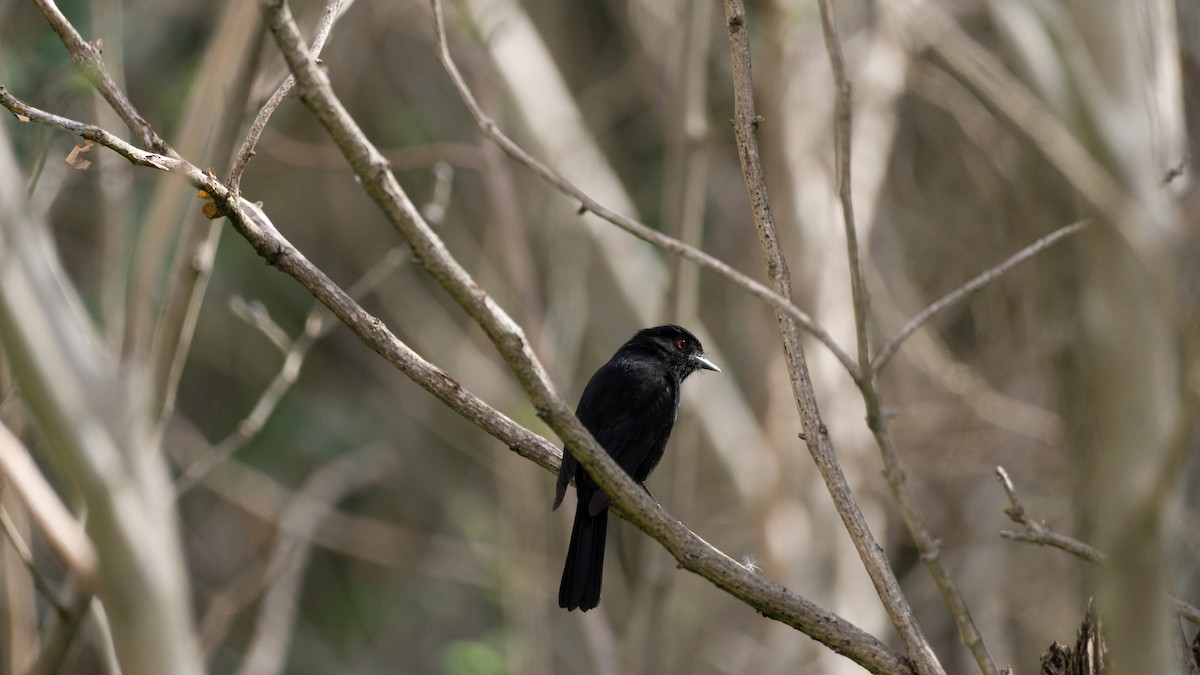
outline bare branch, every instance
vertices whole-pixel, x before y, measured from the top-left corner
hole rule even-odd
[[[884,466],[885,479],[900,509],[902,517],[954,621],[961,639],[971,653],[980,671],[986,675],[996,675],[997,669],[972,618],[966,602],[942,560],[940,544],[932,534],[911,493],[894,447],[880,397],[875,385],[869,347],[869,299],[864,281],[853,204],[851,181],[852,133],[852,117],[851,84],[846,73],[840,39],[836,29],[833,9],[829,0],[818,0],[822,28],[836,89],[834,126],[835,154],[838,194],[843,214],[860,371],[865,374],[858,382],[867,411],[867,422],[876,440]]]
[[[662,543],[685,568],[698,573],[771,617],[782,618],[840,653],[846,653],[870,669],[880,669],[879,652],[874,645],[865,651],[859,637],[847,643],[845,630],[857,631],[817,606],[749,572],[738,563],[706,543],[672,518],[601,449],[557,393],[520,328],[483,290],[454,259],[405,195],[376,149],[369,143],[332,92],[327,78],[309,56],[286,6],[281,0],[262,1],[267,23],[296,77],[303,99],[342,149],[367,192],[412,247],[415,258],[484,330],[519,380],[540,417],[572,448],[572,452],[608,495],[627,512],[630,521]],[[905,669],[892,655],[893,668]]]
[[[796,322],[791,315],[777,307],[776,313],[793,391],[805,433],[807,446],[888,615],[904,642],[908,656],[921,674],[936,674],[944,672],[915,618],[883,551],[870,529],[844,475],[820,416]],[[774,218],[768,197],[756,134],[761,119],[755,111],[749,34],[745,9],[741,0],[726,0],[724,4],[732,57],[734,88],[734,129],[744,181],[768,274],[776,293],[786,299],[790,297],[790,273],[779,242]],[[864,361],[860,364],[865,374],[868,364]]]
[[[98,126],[83,123],[46,112],[31,106],[13,96],[4,85],[0,85],[0,104],[9,110],[22,122],[33,122],[63,129],[116,151],[134,164],[168,171],[176,165],[173,159],[159,153],[145,151],[135,147]]]
[[[997,466],[995,473],[1009,499],[1009,505],[1004,511],[1012,520],[1025,528],[1024,532],[1007,532],[1001,534],[1007,538],[1056,547],[1092,563],[1103,563],[1104,555],[1096,549],[1070,537],[1053,532],[1049,527],[1030,518],[1016,495],[1014,486],[1006,470],[1001,466]]]
[[[877,375],[896,353],[903,342],[922,326],[939,313],[969,297],[1015,267],[1020,265],[1061,240],[1080,231],[1091,223],[1087,220],[1081,220],[1063,227],[1039,239],[999,264],[983,272],[933,303],[916,315],[890,340],[879,351],[871,361],[871,376]]]
[[[266,423],[282,398],[292,387],[309,352],[319,339],[327,334],[332,324],[328,311],[319,302],[308,312],[303,333],[282,346],[284,353],[283,366],[261,394],[249,413],[236,424],[234,431],[213,448],[211,452],[189,466],[176,482],[177,495],[182,496],[212,471],[214,467],[226,460],[252,440]],[[354,298],[374,288],[409,258],[405,249],[395,248],[348,289],[348,293]]]
[[[313,265],[280,234],[260,207],[242,198],[235,198],[230,190],[212,175],[183,160],[145,153],[107,132],[89,137],[124,156],[132,162],[177,174],[206,195],[220,212],[228,217],[239,232],[264,259],[301,283],[369,346],[425,389],[519,453],[551,471],[556,471],[562,453],[544,440],[488,406],[481,400],[466,392],[449,374],[423,359],[401,342],[377,319],[366,312],[344,291]],[[82,135],[98,128],[41,111],[13,98],[0,85],[0,104],[35,121]],[[143,155],[152,155],[154,162],[142,161]]]

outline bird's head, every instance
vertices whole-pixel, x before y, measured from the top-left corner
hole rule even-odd
[[[703,347],[699,339],[689,331],[677,325],[669,324],[641,330],[630,340],[627,346],[634,345],[652,352],[666,360],[679,375],[681,379],[695,371],[701,369],[720,372],[719,368],[705,357]]]

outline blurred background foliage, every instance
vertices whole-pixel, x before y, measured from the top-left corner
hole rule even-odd
[[[336,325],[316,342],[264,424],[177,500],[197,618],[212,673],[236,673],[254,637],[264,594],[283,574],[270,564],[286,508],[302,499],[316,474],[340,458],[386,453],[374,479],[336,495],[334,516],[311,528],[305,564],[283,669],[287,673],[715,673],[856,672],[856,667],[677,568],[660,547],[623,524],[612,528],[603,604],[585,616],[554,606],[571,511],[550,513],[553,478],[449,411]],[[690,381],[676,434],[649,488],[670,512],[714,545],[886,639],[895,640],[805,451],[771,310],[731,285],[597,222],[482,139],[434,56],[431,9],[425,2],[357,0],[340,20],[322,57],[339,97],[393,163],[400,181],[456,256],[523,325],[565,396],[575,401],[588,375],[641,325],[676,321],[697,330],[724,371]],[[732,114],[728,48],[720,6],[699,0],[586,2],[467,0],[450,3],[451,48],[484,107],[514,138],[606,203],[697,245],[756,278],[765,278],[728,122]],[[992,470],[1006,465],[1031,512],[1064,532],[1076,532],[1071,459],[1064,447],[1056,373],[1069,358],[1079,237],[1054,247],[939,318],[912,340],[882,375],[882,390],[907,476],[997,662],[1030,673],[1051,640],[1071,641],[1086,602],[1088,569],[1064,554],[1001,539],[1006,501]],[[879,106],[856,117],[856,176],[877,176],[862,214],[878,345],[924,305],[1049,232],[1087,214],[1069,186],[1030,141],[1002,121],[933,54],[902,39],[876,2],[835,2],[858,102],[884,90]],[[399,238],[359,188],[349,168],[306,109],[292,98],[274,116],[243,181],[243,195],[262,204],[279,230],[341,286],[349,286],[390,255],[400,263],[360,300],[405,342],[520,423],[546,433],[495,351],[454,302],[406,258]],[[832,201],[832,89],[815,2],[750,2],[763,149],[799,304],[852,346],[841,221]],[[146,118],[173,145],[194,125],[230,115],[235,140],[285,73],[261,32],[249,53],[204,54],[228,26],[229,3],[170,0],[65,0],[60,6],[88,38],[103,40],[106,60]],[[286,360],[261,319],[288,342],[303,334],[314,300],[294,282],[265,264],[234,232],[222,233],[163,445],[178,477],[236,432]],[[62,161],[76,139],[5,116],[38,209],[52,225],[62,255],[102,331],[119,346],[126,316],[123,304],[156,197],[185,186],[100,151],[91,171],[74,171]],[[819,344],[808,350],[828,424],[848,475],[948,673],[973,668],[888,496],[853,383]],[[0,82],[30,104],[123,133],[75,70],[61,44],[29,3],[0,0]],[[996,26],[996,13],[1015,0],[941,2],[970,34],[1018,73],[1023,62]],[[1183,0],[1176,7],[1189,140],[1195,144],[1200,11]],[[208,225],[190,194],[165,224],[174,238]],[[1195,569],[1198,540],[1192,503],[1175,533],[1183,566]],[[237,143],[209,145],[189,160],[225,175]],[[91,635],[75,647],[66,673],[100,672]],[[518,23],[535,29],[513,54],[488,48]],[[258,59],[248,96],[228,98],[225,86]],[[45,602],[12,603],[4,621],[34,620]],[[323,4],[300,0],[292,8],[310,31]],[[583,142],[596,149],[602,164],[572,165]],[[23,413],[8,397],[0,411],[13,429]],[[159,273],[150,296],[162,301],[170,280]],[[49,576],[62,577],[45,550],[37,549]],[[6,673],[26,646],[10,644]],[[538,76],[554,67],[565,89]]]

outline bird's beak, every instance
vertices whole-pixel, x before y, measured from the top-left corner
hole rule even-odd
[[[721,372],[719,368],[712,362],[703,356],[695,353],[691,358],[697,363],[700,368],[717,372]]]

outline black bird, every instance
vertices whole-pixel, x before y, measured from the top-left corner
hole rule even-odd
[[[675,324],[642,329],[620,348],[592,377],[585,388],[575,414],[597,441],[634,480],[642,483],[660,461],[678,412],[681,382],[697,369],[720,370],[704,356],[702,343],[691,333]],[[609,498],[585,471],[579,471],[579,464],[568,448],[564,449],[553,508],[557,509],[564,497],[570,478],[576,478],[577,508],[559,592],[559,607],[586,611],[598,605],[601,587]]]

